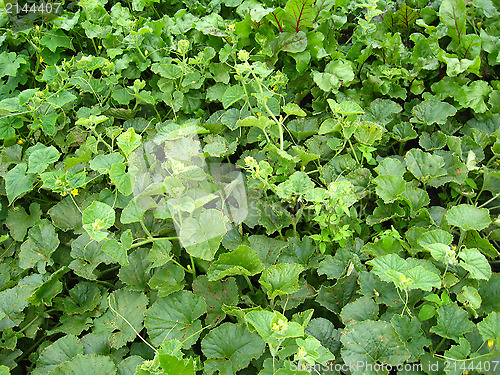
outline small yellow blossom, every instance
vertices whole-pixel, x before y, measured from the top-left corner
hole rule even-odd
[[[481,27],[482,26],[482,22],[477,22],[477,27]]]
[[[39,25],[36,25],[35,27],[38,32],[40,29]]]
[[[22,145],[23,144],[23,140],[21,139],[20,138],[17,142],[17,144]]]
[[[249,165],[254,163],[256,160],[251,156],[247,156],[247,158],[246,156],[244,160],[245,162],[245,163]]]
[[[278,91],[278,87],[276,84],[273,88],[274,91]]]
[[[149,51],[148,53],[148,50],[145,50],[145,55],[148,55]]]
[[[495,341],[493,339],[489,339],[488,342],[488,347],[490,350],[494,347]]]
[[[229,24],[229,30],[231,31],[235,30],[235,24],[231,24],[230,26]]]
[[[40,56],[40,63],[43,63],[44,61],[43,57]]]
[[[238,69],[235,70],[238,75],[240,71],[239,69]]]
[[[59,194],[63,197],[67,195],[67,193],[66,192],[62,192]]]
[[[73,196],[77,196],[79,194],[79,190],[75,188],[75,189],[72,190],[71,193]]]
[[[98,48],[100,51],[102,49],[102,45],[99,45]]]
[[[262,116],[262,113],[260,112],[258,112],[256,113],[258,117]]]

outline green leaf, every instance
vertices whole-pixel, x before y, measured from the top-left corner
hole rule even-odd
[[[160,240],[154,242],[148,256],[148,260],[152,263],[151,268],[159,267],[167,263],[172,259],[172,255],[170,253],[172,246],[171,242],[168,240]]]
[[[351,275],[339,279],[335,285],[329,286],[322,285],[315,300],[321,305],[331,311],[337,314],[340,314],[342,308],[354,299],[358,288],[357,281],[357,277],[353,272]]]
[[[406,188],[406,183],[402,176],[398,175],[381,175],[372,180],[377,186],[376,186],[375,190],[378,196],[380,196],[386,204],[391,203],[401,197],[404,192]]]
[[[394,315],[391,319],[391,323],[400,339],[403,343],[411,355],[408,362],[411,362],[419,359],[424,353],[424,347],[428,346],[432,343],[431,340],[423,336],[423,332],[421,328],[421,322],[415,317],[411,318],[407,316]]]
[[[143,328],[144,315],[145,315],[148,302],[148,298],[141,292],[130,291],[125,289],[119,289],[111,294],[108,300],[110,308],[106,313],[94,321],[94,332],[103,332],[110,333],[109,342],[113,348],[120,348],[132,341],[136,338],[136,332],[140,332]]]
[[[101,173],[107,173],[111,168],[113,164],[118,163],[123,163],[124,158],[121,154],[117,152],[113,152],[113,153],[97,155],[95,158],[90,161],[90,168]]]
[[[64,32],[62,29],[55,29],[45,33],[44,34],[40,41],[40,44],[48,48],[52,52],[56,52],[56,49],[59,47],[66,49],[70,49],[74,50],[71,40]]]
[[[239,127],[256,127],[263,130],[267,129],[269,127],[274,124],[274,122],[268,118],[264,116],[254,117],[256,116],[248,116],[247,118],[241,119],[236,122],[236,126]]]
[[[368,262],[369,264],[373,265],[373,273],[380,277],[381,280],[394,283],[399,288],[404,290],[419,289],[430,291],[433,287],[440,288],[441,286],[441,280],[439,275],[414,262],[413,264],[395,254],[387,254],[389,255],[380,256]]]
[[[62,363],[50,372],[51,375],[76,375],[99,374],[107,374],[112,375],[116,374],[117,369],[113,361],[109,356],[105,356],[92,354],[79,354],[70,360],[70,361]]]
[[[141,143],[141,135],[136,134],[133,128],[129,128],[117,138],[117,143],[119,147],[127,158],[137,147],[139,147]]]
[[[47,102],[56,108],[59,108],[77,99],[75,95],[68,91],[64,90],[65,91],[60,91],[56,93],[54,93],[48,97],[47,98]]]
[[[69,268],[73,269],[76,274],[87,279],[93,280],[97,278],[93,272],[100,264],[104,262],[108,264],[113,262],[106,253],[102,252],[102,244],[99,244],[91,239],[89,235],[85,233],[76,238],[71,244],[71,256],[74,260],[69,264]]]
[[[28,298],[28,302],[33,303],[33,305],[38,306],[42,303],[47,306],[52,306],[52,299],[58,295],[63,289],[63,285],[59,279],[70,270],[66,266],[58,270],[50,275],[50,278],[37,288],[32,295]]]
[[[425,249],[430,245],[438,243],[446,245],[450,245],[453,240],[453,235],[450,233],[440,229],[434,229],[436,230],[427,231],[421,235],[418,239],[418,244]]]
[[[491,277],[492,273],[491,267],[488,261],[484,255],[477,249],[464,249],[459,253],[459,257],[464,261],[458,264],[469,272],[471,277],[475,279],[480,279],[487,280]]]
[[[362,114],[365,112],[364,111],[357,103],[349,101],[344,101],[340,103],[338,103],[332,99],[327,99],[328,105],[329,103],[330,108],[334,114],[339,114],[345,116],[347,116],[355,114]]]
[[[435,100],[426,100],[413,107],[412,112],[413,116],[410,121],[421,124],[425,126],[429,126],[435,123],[440,124],[445,124],[449,116],[454,116],[457,112],[456,108],[449,104],[448,103]]]
[[[458,343],[460,338],[466,333],[471,331],[474,327],[473,323],[469,321],[467,312],[455,304],[452,303],[441,306],[438,310],[437,324],[430,329],[430,331],[439,335],[442,337],[453,340]]]
[[[297,104],[293,103],[288,103],[281,109],[288,115],[293,115],[303,117],[307,115],[306,112],[301,109]]]
[[[276,311],[272,312],[260,309],[250,311],[245,314],[245,319],[251,328],[252,327],[256,331],[264,341],[270,345],[272,351],[276,349],[285,338],[302,337],[304,334],[304,329],[302,325],[295,322],[289,322],[285,316]]]
[[[366,320],[359,322],[355,322],[347,324],[340,339],[344,346],[341,353],[345,363],[364,363],[363,367],[353,367],[352,375],[359,375],[363,374],[370,375],[374,374],[387,373],[375,371],[367,365],[373,366],[378,363],[396,366],[406,361],[410,356],[408,351],[400,340],[394,329],[390,323],[379,321]]]
[[[343,307],[340,315],[344,324],[350,323],[354,321],[373,320],[377,319],[379,311],[379,307],[371,298],[367,296],[363,296],[348,304]]]
[[[195,375],[195,367],[194,362],[192,358],[186,359],[180,359],[172,355],[164,354],[159,354],[158,358],[160,365],[163,370],[165,375]]]
[[[373,122],[378,123],[384,126],[391,122],[395,114],[399,113],[402,109],[400,105],[391,100],[387,99],[382,99],[378,98],[371,102],[369,106],[366,110],[366,119]]]
[[[121,243],[114,239],[110,239],[105,242],[102,246],[102,250],[110,256],[114,260],[124,266],[129,264],[129,260],[127,254],[127,252]]]
[[[59,151],[53,146],[47,147],[43,146],[43,148],[33,151],[30,155],[28,159],[28,165],[29,167],[27,173],[40,173],[44,172],[48,165],[54,163],[59,159],[60,155]]]
[[[17,326],[21,323],[24,318],[23,310],[29,305],[27,300],[32,294],[36,288],[42,284],[42,275],[36,273],[21,279],[14,287],[0,291],[0,330]]]
[[[457,294],[457,301],[472,308],[474,310],[480,309],[482,300],[476,288],[467,286],[463,286],[462,288],[462,292],[459,294]]]
[[[222,236],[226,234],[227,230],[225,224],[228,220],[221,211],[213,209],[209,209],[202,212],[199,217],[195,218],[191,217],[183,221],[180,231],[180,240],[182,244],[186,249],[189,254],[195,257],[209,261],[213,259],[216,252],[222,239]]]
[[[27,239],[21,246],[21,250],[19,254],[19,266],[24,269],[35,267],[40,261],[44,264],[52,264],[51,255],[57,248],[60,242],[53,225],[48,220],[44,219],[29,230]]]
[[[130,290],[145,291],[149,290],[148,283],[151,277],[150,269],[150,262],[147,260],[149,251],[145,248],[138,248],[129,255],[130,264],[120,267],[119,276],[120,280],[126,284]]]
[[[219,256],[218,260],[212,263],[207,274],[209,280],[220,280],[227,276],[240,275],[252,276],[264,271],[264,264],[260,261],[256,252],[247,246],[241,245],[235,250],[228,253],[224,253]]]
[[[9,139],[15,137],[15,130],[16,128],[20,128],[23,126],[23,122],[21,118],[15,117],[4,117],[0,118],[0,139]]]
[[[77,337],[73,335],[67,335],[57,340],[42,350],[42,351],[36,363],[36,369],[31,373],[34,375],[38,375],[47,374],[61,363],[64,363],[70,360],[77,355],[83,355],[83,345]]]
[[[448,28],[448,34],[454,39],[460,42],[460,39],[466,35],[466,5],[464,0],[444,0],[441,4],[439,10],[439,16],[441,20]]]
[[[133,190],[132,184],[132,180],[130,174],[126,172],[126,167],[124,163],[116,163],[111,166],[109,173],[110,177],[117,187],[118,191],[125,196],[132,194]]]
[[[41,212],[39,203],[30,203],[29,210],[30,214],[28,215],[25,210],[22,206],[16,206],[9,209],[5,223],[9,229],[10,235],[14,240],[19,241],[23,241],[28,229],[34,225],[41,217]]]
[[[496,312],[492,312],[485,318],[477,324],[478,329],[484,341],[493,340],[496,346],[497,350],[500,348],[500,313]]]
[[[264,263],[265,267],[268,267],[274,264],[278,258],[280,254],[287,245],[287,242],[282,241],[268,236],[262,235],[253,235],[248,238],[251,249],[257,252],[260,260]]]
[[[263,272],[259,280],[261,284],[266,290],[268,297],[272,300],[277,296],[285,294],[291,294],[298,291],[300,288],[298,282],[298,278],[301,272],[304,271],[304,267],[298,264],[286,264],[284,263],[271,266]]]
[[[454,206],[448,210],[444,216],[449,225],[452,225],[458,227],[463,230],[481,230],[487,228],[491,222],[489,214],[489,210],[485,208],[480,208],[470,205],[464,204]]]
[[[151,66],[151,70],[161,76],[168,79],[174,80],[180,78],[183,74],[183,70],[178,65],[172,64],[164,64],[156,63]]]
[[[192,285],[193,291],[196,294],[204,297],[207,305],[207,313],[206,324],[214,324],[219,322],[224,319],[226,315],[223,309],[223,305],[230,306],[235,306],[238,304],[240,292],[234,278],[229,278],[223,281],[210,281],[205,274],[196,278]]]
[[[208,374],[212,374],[217,371],[221,375],[233,375],[238,371],[247,367],[252,359],[259,358],[263,353],[265,348],[265,344],[258,334],[250,332],[245,325],[239,324],[234,324],[227,322],[211,330],[203,339],[201,343],[202,351],[207,359],[204,364],[204,369]]]
[[[158,290],[158,294],[161,298],[183,289],[184,287],[183,281],[185,276],[185,272],[182,267],[172,262],[170,262],[166,267],[159,270],[152,276],[148,283],[151,288]]]
[[[22,64],[26,63],[26,56],[22,55],[15,52],[7,52],[5,51],[0,54],[0,78],[7,76],[15,77],[17,75],[17,71]]]
[[[16,198],[32,190],[33,188],[33,184],[34,176],[30,175],[26,175],[27,169],[27,165],[24,163],[20,163],[12,169],[4,176],[5,182],[5,187],[9,204],[13,202],[15,198]]]
[[[365,145],[374,145],[377,141],[381,140],[383,135],[384,135],[385,129],[381,126],[375,123],[367,121],[363,121],[358,124],[354,133],[354,136],[357,141]]]
[[[165,297],[158,298],[151,308],[147,311],[145,323],[151,341],[154,346],[158,346],[165,340],[177,339],[183,342],[183,347],[186,349],[190,348],[197,340],[201,331],[201,322],[198,318],[207,312],[206,304],[203,298],[188,291],[183,290]]]
[[[314,188],[315,184],[305,172],[300,171],[296,171],[284,182],[278,185],[277,189],[277,193],[280,198],[286,199],[290,199],[294,195],[304,195],[310,190]]]
[[[433,179],[447,174],[446,170],[442,168],[445,164],[444,159],[439,156],[424,152],[419,149],[412,149],[405,154],[405,164],[408,169],[416,178],[425,183]]]
[[[243,88],[239,85],[235,85],[227,88],[222,98],[222,102],[224,109],[226,109],[231,106],[231,105],[244,98],[245,96],[245,92]]]
[[[107,229],[114,225],[115,219],[115,211],[108,205],[102,202],[94,201],[91,205],[84,210],[82,216],[82,222],[84,228],[90,236],[98,242],[102,241],[107,236],[107,232],[101,232]]]

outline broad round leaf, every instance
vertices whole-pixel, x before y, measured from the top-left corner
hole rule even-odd
[[[408,351],[400,340],[394,329],[390,323],[380,321],[364,320],[366,321],[349,323],[345,328],[340,340],[344,345],[341,353],[345,363],[355,363],[359,362],[366,364],[361,367],[355,366],[352,372],[355,375],[367,374],[368,375],[380,373],[372,370],[366,365],[373,365],[377,363],[387,364],[393,366],[400,364],[407,360],[410,356]]]
[[[445,215],[446,221],[451,225],[456,226],[464,230],[480,230],[484,229],[489,226],[491,221],[489,214],[489,210],[485,208],[480,208],[470,205],[464,204],[460,204],[462,205],[455,206],[448,210]]]
[[[158,346],[165,340],[177,339],[183,342],[183,348],[188,349],[196,342],[199,336],[201,327],[201,322],[198,318],[207,312],[206,304],[203,298],[188,291],[182,290],[166,297],[158,298],[151,308],[147,311],[145,323],[150,340],[154,346]]]
[[[217,371],[221,375],[233,375],[239,370],[246,368],[252,359],[259,358],[265,350],[265,343],[256,332],[251,333],[245,325],[239,324],[228,323],[223,324],[216,328],[211,330],[203,339],[201,344],[203,353],[208,359],[205,363],[205,370],[208,374],[212,374]]]
[[[208,276],[210,280],[219,280],[227,276],[240,275],[252,276],[264,271],[264,264],[260,261],[256,252],[249,247],[243,245],[231,252],[221,254],[217,261],[213,262],[208,272]]]

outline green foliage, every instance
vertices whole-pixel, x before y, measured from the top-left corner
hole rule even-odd
[[[498,2],[487,0],[462,1],[198,0],[109,2],[103,1],[63,2],[56,15],[39,8],[0,16],[0,235],[0,374],[223,374],[274,375],[347,372],[357,374],[394,373],[398,365],[423,365],[417,373],[490,374],[500,351],[500,279],[498,275],[500,230],[500,10]],[[363,362],[364,368],[336,367]]]

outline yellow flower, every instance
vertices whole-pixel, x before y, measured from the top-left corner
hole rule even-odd
[[[43,63],[44,61],[43,57],[40,56],[40,63]]]
[[[488,347],[490,350],[494,347],[495,341],[493,339],[489,339],[488,342]]]
[[[21,139],[20,138],[17,142],[17,144],[22,145],[23,144],[23,140]]]
[[[102,49],[102,45],[99,45],[98,48],[100,51]]]
[[[38,32],[40,29],[39,25],[36,25],[35,27]]]
[[[148,55],[149,51],[148,53],[148,50],[145,50],[145,55]]]
[[[229,30],[231,31],[235,30],[235,24],[231,24],[230,26],[229,24]]]
[[[477,26],[480,27],[482,26],[482,22],[477,22]]]
[[[278,87],[276,84],[273,88],[274,91],[278,91]]]
[[[262,116],[262,113],[260,112],[258,112],[256,113],[258,117]]]
[[[62,192],[59,194],[63,197],[67,195],[67,193],[66,192]]]
[[[77,196],[79,193],[78,188],[77,190],[76,188],[72,190],[71,193],[73,196]]]

